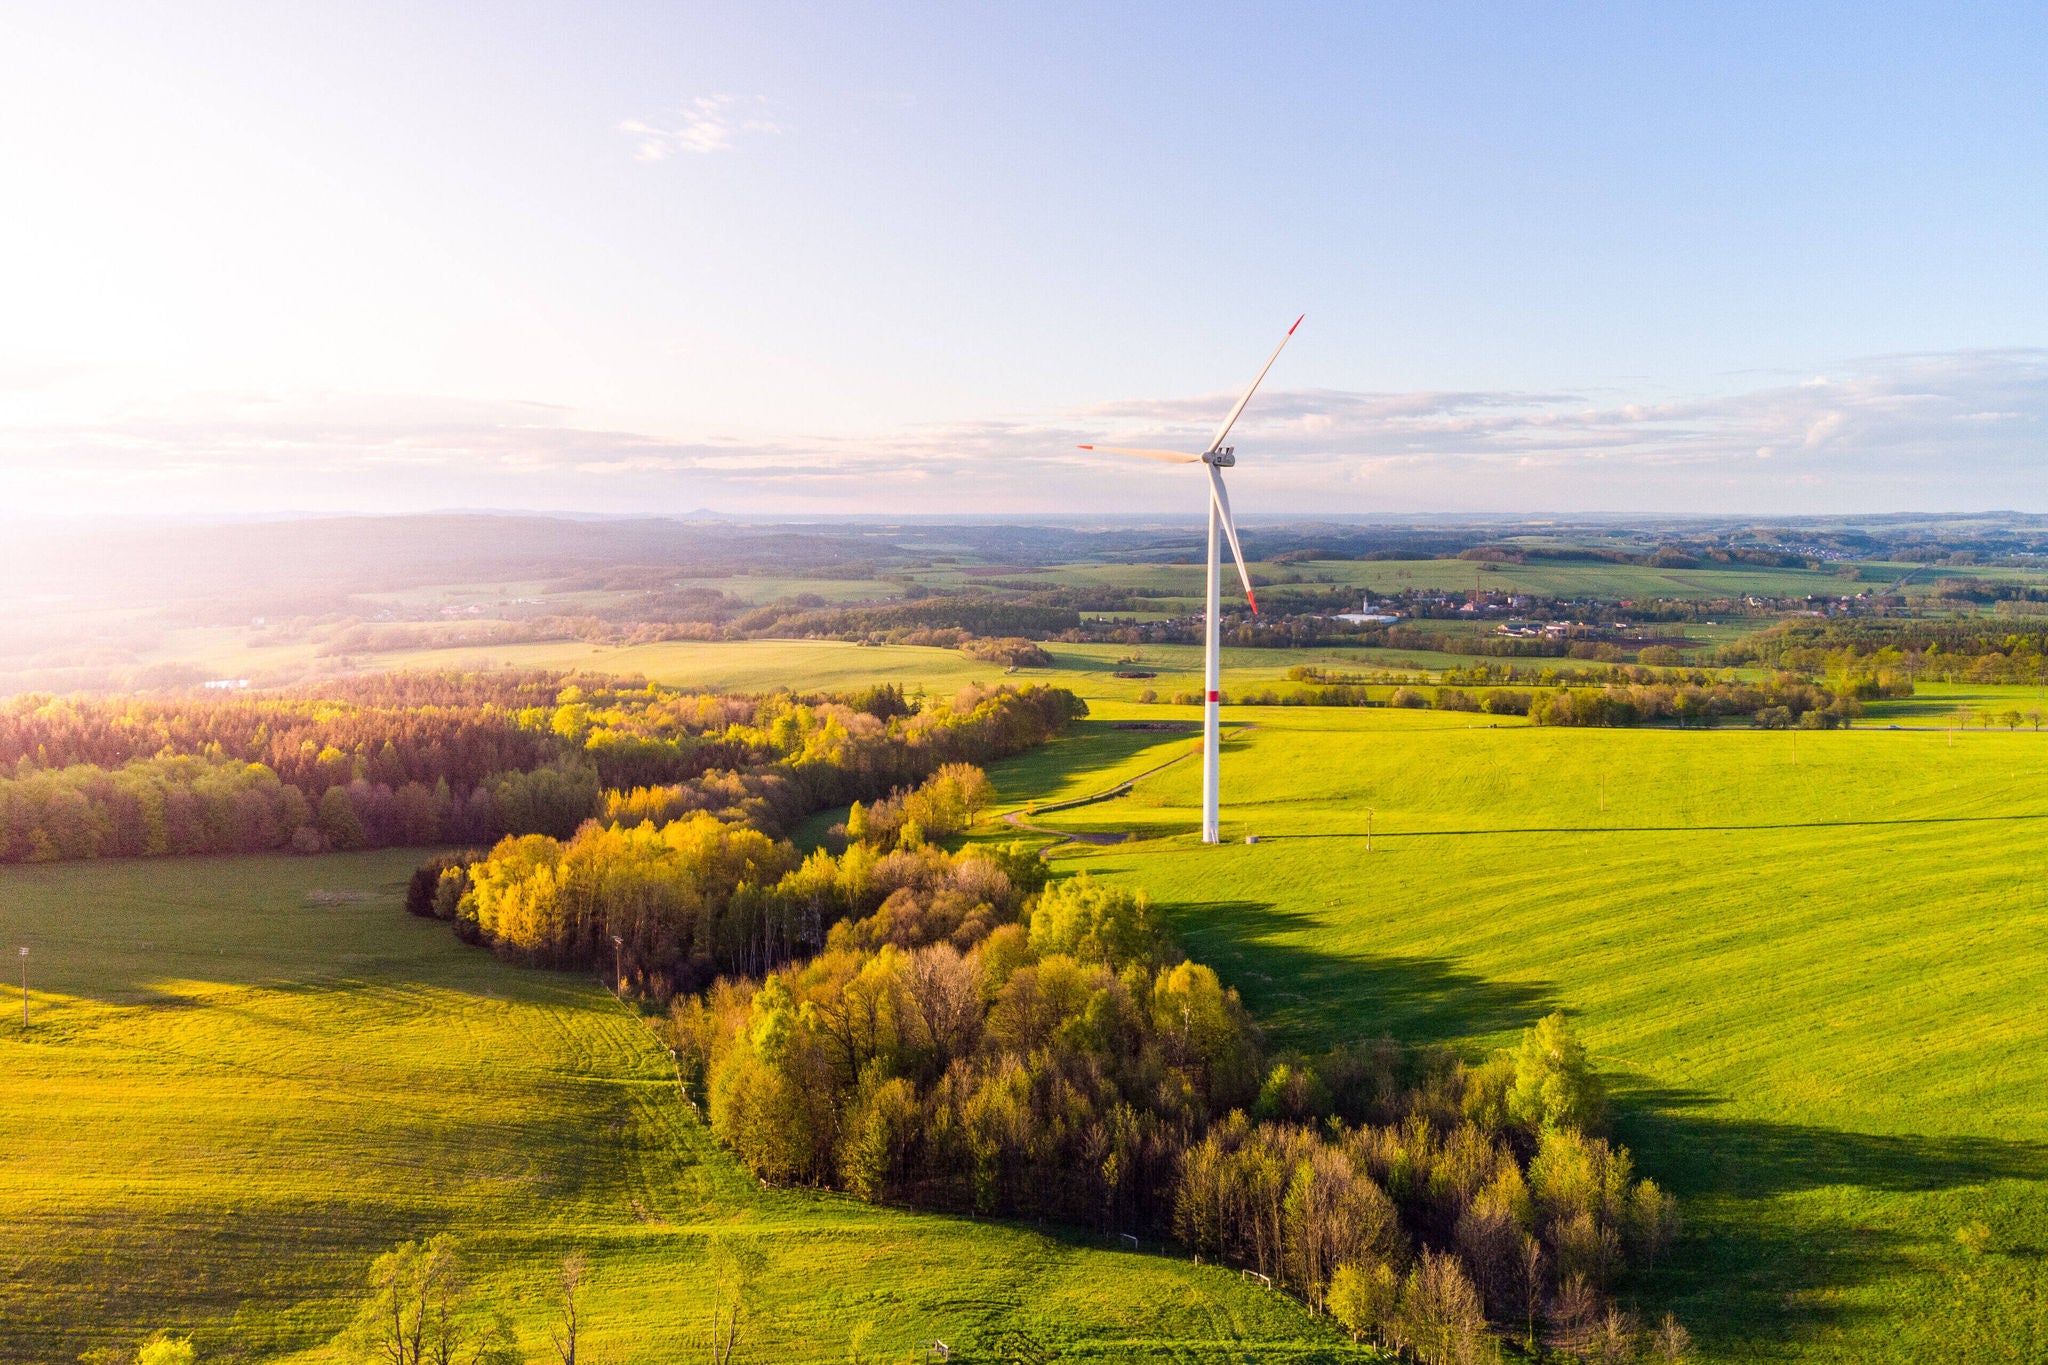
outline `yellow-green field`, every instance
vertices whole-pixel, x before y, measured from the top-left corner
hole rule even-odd
[[[363,665],[383,669],[582,669],[641,676],[670,686],[757,693],[780,688],[844,690],[884,681],[941,695],[974,683],[1043,683],[1067,687],[1090,699],[1133,700],[1146,688],[1165,696],[1201,687],[1201,649],[1194,645],[1044,644],[1055,666],[1014,670],[974,660],[957,650],[897,645],[871,646],[828,640],[760,640],[723,642],[672,642],[620,647],[595,646],[574,641],[362,656]],[[1240,689],[1282,683],[1289,668],[1306,664],[1338,669],[1437,669],[1468,664],[1462,657],[1423,651],[1340,649],[1232,649],[1223,651],[1230,687]],[[1117,671],[1152,672],[1146,679],[1116,679]]]
[[[61,866],[0,872],[0,940],[31,944],[32,1025],[0,1018],[0,1360],[57,1363],[163,1326],[191,1332],[205,1360],[323,1360],[373,1255],[402,1239],[450,1229],[468,1242],[484,1288],[517,1315],[530,1360],[547,1359],[544,1278],[571,1249],[590,1255],[592,1348],[602,1360],[653,1365],[697,1356],[710,1305],[699,1274],[710,1231],[750,1239],[768,1255],[747,1359],[842,1360],[856,1332],[876,1359],[906,1359],[934,1337],[969,1350],[1008,1331],[1087,1359],[1330,1359],[1355,1353],[1286,1300],[1213,1267],[1087,1247],[1037,1230],[872,1208],[838,1196],[764,1192],[723,1154],[679,1096],[668,1059],[645,1028],[588,979],[515,969],[454,941],[443,924],[406,917],[397,896],[414,858],[396,854]]]
[[[1218,966],[1281,1040],[1310,1045],[1380,1034],[1475,1049],[1499,1043],[1549,1009],[1570,1010],[1622,1093],[1620,1128],[1647,1170],[1682,1194],[1690,1229],[1677,1260],[1637,1290],[1646,1308],[1677,1310],[1713,1360],[2041,1360],[2048,1343],[2048,734],[1869,729],[1822,733],[1552,730],[1449,714],[1241,708],[1231,717],[1257,723],[1225,751],[1225,848],[1194,845],[1199,766],[1187,760],[1137,784],[1131,796],[1039,817],[1042,824],[1101,834],[1134,831],[1142,843],[1060,849],[1062,863],[1147,887],[1163,901],[1191,953]],[[1982,1221],[1991,1249],[1975,1255],[1956,1241],[1958,1229]],[[1103,758],[1107,774],[1143,764],[1145,754],[1118,751]],[[1185,738],[1160,736],[1154,754],[1185,751]]]
[[[1138,779],[1129,796],[1038,815],[1035,823],[1138,842],[1059,848],[1059,863],[1149,887],[1193,954],[1218,966],[1283,1045],[1381,1035],[1482,1051],[1554,1007],[1572,1011],[1619,1092],[1619,1129],[1645,1169],[1682,1194],[1689,1230],[1674,1261],[1628,1291],[1649,1315],[1675,1309],[1712,1361],[2048,1360],[2048,733],[1943,729],[1960,704],[1994,712],[2040,705],[2039,689],[1931,688],[1845,732],[1556,730],[1464,713],[1231,707],[1223,785],[1227,847],[1197,846],[1191,732],[1122,727],[1197,720],[1196,708],[1135,704],[1137,690],[1193,687],[1196,650],[1146,649],[1152,681],[1115,680],[1121,648],[1053,645],[1056,668],[1017,675],[1076,687],[1095,712],[1074,734],[994,771],[1003,799],[1019,807],[1067,801]],[[652,1039],[588,981],[509,968],[396,909],[408,854],[71,866],[0,871],[0,943],[34,943],[35,1026],[0,1025],[0,1359],[49,1361],[162,1324],[193,1329],[208,1352],[248,1359],[318,1359],[369,1256],[398,1238],[448,1227],[472,1242],[539,1359],[541,1277],[571,1247],[594,1255],[597,1318],[616,1359],[657,1362],[690,1355],[705,1309],[694,1279],[706,1230],[734,1227],[771,1251],[764,1355],[836,1360],[857,1328],[886,1356],[1017,1328],[1081,1358],[1288,1359],[1343,1351],[1323,1326],[1213,1270],[1084,1248],[1036,1231],[872,1209],[838,1198],[762,1192],[729,1164],[680,1102]],[[1003,675],[949,651],[759,641],[619,650],[537,646],[525,666],[596,667],[711,687],[847,687],[885,679],[936,692]],[[1358,653],[1231,651],[1225,685],[1244,689],[1310,660],[1359,667]],[[1955,1236],[1978,1222],[1989,1232],[1981,1254]]]

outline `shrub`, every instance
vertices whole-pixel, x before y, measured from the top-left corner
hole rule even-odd
[[[455,1240],[444,1232],[423,1243],[410,1241],[376,1259],[369,1273],[370,1292],[346,1336],[355,1357],[395,1365],[432,1365],[459,1361],[469,1365],[518,1365],[524,1358],[509,1318],[486,1307],[464,1276]]]
[[[173,1336],[166,1332],[159,1331],[146,1340],[139,1348],[136,1357],[136,1365],[192,1365],[197,1358],[195,1349],[188,1338]]]

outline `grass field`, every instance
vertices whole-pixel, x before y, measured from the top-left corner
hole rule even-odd
[[[1040,817],[1061,829],[1138,832],[1146,842],[1059,850],[1064,863],[1152,889],[1194,955],[1216,964],[1281,1041],[1310,1045],[1380,1034],[1475,1049],[1501,1043],[1546,1010],[1570,1010],[1622,1094],[1620,1129],[1648,1170],[1683,1195],[1689,1230],[1676,1261],[1638,1289],[1647,1307],[1676,1309],[1714,1360],[1886,1361],[2043,1359],[2048,1342],[2048,894],[2048,734],[1865,729],[1826,733],[1545,730],[1437,713],[1241,709],[1257,726],[1225,750],[1225,838],[1262,837],[1207,851],[1192,843],[1199,765],[1189,760],[1139,783],[1129,797]],[[1990,1250],[1974,1255],[1956,1242],[1957,1229],[1980,1220],[1990,1228]]]
[[[32,1026],[0,1021],[0,1360],[52,1363],[165,1326],[192,1332],[205,1360],[321,1360],[372,1257],[400,1239],[446,1229],[466,1238],[485,1287],[517,1314],[531,1360],[545,1359],[544,1276],[572,1248],[592,1257],[590,1313],[602,1358],[628,1365],[695,1358],[708,1306],[697,1277],[709,1231],[752,1239],[767,1255],[760,1334],[744,1359],[841,1360],[859,1328],[874,1359],[906,1359],[932,1337],[970,1348],[1012,1329],[1081,1359],[1322,1360],[1354,1353],[1285,1300],[1214,1268],[1085,1247],[1032,1229],[875,1209],[837,1196],[764,1192],[724,1156],[679,1097],[666,1058],[644,1027],[585,978],[515,969],[455,942],[444,925],[405,917],[396,896],[414,855],[397,854],[76,865],[0,872],[0,941],[31,944]]]
[[[366,662],[380,668],[407,669],[502,667],[593,670],[634,675],[681,687],[750,692],[786,687],[845,690],[885,681],[944,695],[972,683],[1045,683],[1068,687],[1089,700],[1133,700],[1146,688],[1162,694],[1201,688],[1201,649],[1195,645],[1044,644],[1055,666],[1006,672],[1002,666],[974,661],[957,650],[910,646],[869,646],[826,640],[764,640],[724,642],[673,642],[614,648],[570,642],[448,650],[429,650],[367,657]],[[1464,657],[1423,651],[1344,649],[1231,649],[1223,651],[1230,687],[1239,689],[1281,683],[1290,667],[1307,664],[1343,669],[1438,669],[1468,664]],[[1118,679],[1117,671],[1150,671],[1150,679]]]
[[[1229,707],[1224,787],[1226,848],[1193,845],[1197,769],[1188,730],[1122,729],[1125,722],[1193,722],[1197,709],[1132,704],[1137,688],[1192,686],[1193,649],[1147,649],[1153,682],[1114,680],[1119,648],[1055,645],[1055,679],[1093,698],[1094,717],[1069,736],[993,771],[1006,803],[1057,803],[1140,778],[1131,796],[1037,816],[1039,823],[1142,841],[1057,851],[1061,864],[1150,887],[1192,952],[1222,970],[1282,1044],[1381,1035],[1483,1050],[1555,1007],[1572,1011],[1619,1092],[1619,1128],[1646,1170],[1682,1194],[1689,1230],[1674,1261],[1634,1289],[1644,1309],[1678,1311],[1713,1361],[2048,1360],[2048,733],[1941,729],[1958,705],[2026,711],[2040,689],[1930,688],[1848,732],[1554,730],[1446,712]],[[693,1279],[706,1230],[731,1227],[771,1252],[766,1356],[837,1360],[855,1328],[896,1358],[927,1337],[976,1342],[1015,1326],[1081,1358],[1290,1359],[1339,1351],[1323,1329],[1263,1292],[1177,1262],[1093,1250],[1030,1230],[877,1210],[834,1197],[762,1192],[727,1162],[684,1108],[648,1035],[586,980],[510,969],[395,908],[410,854],[89,865],[0,871],[0,942],[34,944],[35,1026],[0,1025],[0,1360],[52,1360],[162,1324],[188,1328],[221,1357],[318,1360],[369,1257],[399,1238],[448,1227],[470,1239],[538,1352],[542,1276],[572,1246],[594,1256],[596,1317],[621,1362],[680,1359],[704,1317]],[[581,663],[710,687],[847,686],[883,678],[939,690],[1001,675],[948,651],[761,642],[588,651]],[[1241,688],[1314,655],[1231,651],[1227,685]],[[1955,1233],[1981,1220],[1990,1248],[1973,1254]]]

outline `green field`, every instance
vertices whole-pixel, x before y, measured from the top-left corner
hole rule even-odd
[[[1040,818],[1058,828],[1143,835],[1143,843],[1060,849],[1062,863],[1151,888],[1191,950],[1235,981],[1280,1041],[1308,1046],[1379,1033],[1473,1049],[1501,1043],[1546,1010],[1570,1010],[1622,1093],[1620,1128],[1647,1170],[1682,1194],[1690,1230],[1674,1263],[1637,1288],[1646,1307],[1676,1309],[1713,1360],[2040,1360],[2048,1350],[2048,994],[2048,735],[1867,729],[1839,732],[1545,730],[1448,714],[1242,708],[1232,715],[1257,724],[1225,750],[1225,838],[1261,837],[1207,851],[1192,842],[1199,766],[1185,761],[1137,785],[1131,796]],[[1954,1237],[1975,1220],[1990,1227],[1990,1251],[1973,1256]]]
[[[878,1210],[838,1196],[763,1191],[726,1157],[680,1098],[666,1057],[645,1027],[585,978],[516,969],[456,943],[442,924],[407,918],[396,898],[414,855],[393,854],[78,865],[0,872],[0,941],[31,944],[32,1026],[0,1021],[0,1360],[53,1363],[166,1326],[193,1333],[204,1360],[321,1360],[372,1257],[400,1239],[447,1229],[466,1239],[486,1290],[516,1313],[531,1360],[545,1359],[544,1277],[573,1248],[589,1254],[596,1357],[626,1365],[695,1358],[709,1305],[698,1274],[711,1231],[752,1239],[769,1257],[750,1360],[842,1360],[857,1330],[875,1359],[906,1359],[932,1337],[969,1348],[1011,1330],[1084,1359],[1321,1360],[1354,1353],[1287,1301],[1219,1269],[1096,1248],[1017,1226]]]
[[[614,648],[573,642],[423,651],[365,657],[365,663],[385,670],[498,667],[591,670],[644,677],[670,686],[755,693],[781,687],[847,690],[883,681],[942,695],[971,684],[1040,683],[1063,686],[1090,700],[1132,700],[1148,688],[1164,696],[1201,687],[1201,648],[1195,645],[1044,644],[1055,665],[1007,672],[1002,666],[975,661],[957,650],[897,645],[870,646],[828,640],[764,640],[723,642],[671,642]],[[1441,669],[1471,662],[1460,656],[1421,651],[1370,649],[1230,649],[1223,650],[1228,686],[1239,689],[1280,684],[1291,667],[1306,664],[1338,669]],[[1117,671],[1150,671],[1151,679],[1118,679]]]
[[[1057,667],[1007,679],[1059,681],[1092,698],[1093,716],[1070,736],[993,770],[1005,803],[1065,802],[1139,778],[1131,795],[1036,816],[1037,824],[1139,841],[1057,849],[1059,863],[1149,887],[1194,955],[1219,967],[1283,1046],[1381,1035],[1482,1051],[1554,1007],[1572,1012],[1619,1093],[1618,1127],[1645,1170],[1681,1194],[1689,1229],[1674,1260],[1628,1291],[1647,1315],[1676,1310],[1712,1361],[2048,1360],[2048,733],[1946,729],[1959,704],[1996,712],[2042,705],[2040,688],[1934,687],[1837,732],[1539,730],[1505,718],[1427,711],[1227,707],[1225,837],[1262,839],[1206,851],[1191,841],[1198,774],[1189,731],[1124,727],[1197,720],[1197,708],[1134,704],[1136,689],[1193,686],[1195,649],[1147,648],[1151,682],[1114,679],[1119,647],[1052,645]],[[839,1360],[857,1328],[886,1359],[932,1337],[973,1343],[1015,1326],[1082,1358],[1287,1359],[1339,1350],[1320,1324],[1216,1271],[1092,1249],[1034,1230],[872,1209],[837,1197],[763,1192],[726,1161],[682,1104],[650,1035],[586,980],[508,968],[395,907],[410,854],[98,864],[0,871],[0,943],[34,943],[35,1026],[0,1025],[0,1218],[11,1231],[0,1288],[0,1360],[58,1360],[161,1324],[193,1329],[209,1352],[247,1359],[319,1359],[370,1256],[399,1238],[448,1227],[469,1239],[541,1358],[540,1283],[569,1248],[593,1254],[596,1317],[618,1361],[681,1359],[705,1317],[694,1276],[709,1229],[756,1235],[772,1256],[763,1356]],[[541,646],[522,665],[599,667],[712,687],[922,685],[934,692],[1003,675],[950,651],[754,641],[620,650]],[[1225,685],[1243,688],[1322,654],[1230,651]],[[1980,1221],[1991,1239],[1977,1255],[1955,1233]],[[1340,651],[1331,663],[1380,663],[1385,651]]]

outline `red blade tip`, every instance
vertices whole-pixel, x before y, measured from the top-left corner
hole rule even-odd
[[[1096,448],[1091,445],[1081,445],[1076,448],[1084,450],[1093,450]]]
[[[1255,596],[1248,587],[1247,595],[1251,610],[1253,614],[1258,614],[1258,609]]]
[[[1300,324],[1301,321],[1305,319],[1305,314],[1298,316],[1296,323],[1290,327],[1288,335],[1291,337]]]

